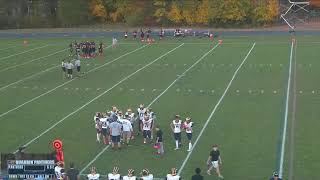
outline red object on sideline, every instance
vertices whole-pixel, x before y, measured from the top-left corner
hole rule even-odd
[[[59,162],[64,162],[64,154],[62,150],[57,150],[56,153],[56,160]]]

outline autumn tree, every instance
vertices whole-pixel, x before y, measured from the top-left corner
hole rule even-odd
[[[103,21],[103,22],[107,20],[107,12],[103,3],[102,0],[91,0],[90,5],[90,9],[92,16],[96,17],[102,21]]]
[[[167,16],[169,20],[175,23],[176,24],[178,24],[182,22],[183,18],[181,8],[180,8],[178,3],[175,1],[173,2],[172,3],[170,9]]]
[[[201,24],[208,25],[210,21],[212,18],[213,13],[212,12],[212,7],[210,1],[211,0],[203,0],[198,6],[195,13],[195,19],[196,23]]]
[[[165,0],[153,0],[153,5],[154,5],[156,9],[154,13],[153,12],[153,16],[157,19],[155,20],[159,23],[164,23],[165,19],[166,21],[167,15],[167,8],[168,2]]]
[[[184,20],[187,23],[185,24],[192,25],[196,23],[196,21],[195,10],[197,9],[198,3],[197,1],[184,1],[183,4],[183,8],[182,13]]]

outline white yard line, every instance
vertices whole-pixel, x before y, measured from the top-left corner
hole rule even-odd
[[[44,56],[34,59],[33,59],[29,61],[27,61],[23,63],[17,65],[11,66],[5,68],[0,70],[0,72],[6,71],[17,67],[22,66],[24,65],[38,60],[41,59],[52,56],[54,55],[65,51],[69,49],[62,49],[64,50],[57,51],[51,54]]]
[[[0,60],[7,59],[14,56],[26,53],[32,51],[43,48],[50,46],[48,45],[43,45],[45,46],[41,46],[36,48],[31,49],[18,53],[14,54],[4,57],[0,58]]]
[[[281,150],[279,166],[279,177],[282,178],[283,176],[283,168],[285,152],[286,137],[287,129],[288,116],[289,108],[290,91],[291,85],[291,81],[292,67],[292,63],[294,47],[294,42],[292,42],[291,45],[290,57],[289,64],[288,80],[287,85],[286,99],[285,108],[285,114],[283,127],[282,132]]]
[[[0,113],[0,118],[22,107],[25,105],[30,103],[48,94],[49,94],[59,88],[65,85],[70,83],[76,79],[78,78],[73,78],[75,79],[72,79],[63,83],[44,93],[29,100],[23,103],[16,107],[9,110],[8,111],[1,114]],[[148,45],[144,45],[134,50],[124,54],[116,58],[111,61],[109,61],[106,63],[102,65],[92,69],[85,73],[89,73],[101,68],[110,64],[114,62],[123,57],[133,53],[147,46]]]
[[[214,48],[211,49],[200,58],[192,65],[182,73],[183,74],[177,77],[179,78],[177,78],[163,91],[154,99],[151,102],[147,107],[149,107],[154,103],[164,94],[182,77],[190,70],[206,57],[209,54],[220,45],[217,44]],[[81,174],[90,166],[107,150],[110,146],[111,145],[107,145],[106,147],[101,150],[88,164],[80,171],[80,175]]]
[[[39,72],[34,74],[30,76],[28,76],[19,80],[4,86],[0,88],[0,92],[1,91],[11,86],[19,83],[32,78],[37,76],[43,73],[47,72],[60,66],[61,65],[57,65],[52,67],[51,67]]]
[[[182,44],[165,53],[159,57],[147,64],[142,67],[124,78],[105,91],[100,94],[89,101],[85,103],[85,104],[78,108],[74,111],[69,114],[55,123],[37,136],[22,146],[27,146],[31,144],[38,139],[55,127],[74,114],[78,112],[90,104],[98,99],[104,95],[109,92],[120,84],[136,74],[144,69],[162,58],[167,55],[174,51],[180,47],[184,45],[184,43],[182,43]],[[145,45],[146,46],[141,46],[143,47],[147,46]],[[14,151],[17,152],[18,150]]]
[[[241,68],[246,61],[249,56],[254,48],[256,44],[257,43],[254,43],[249,51],[243,60],[234,73],[232,77],[222,95],[213,109],[210,114],[208,118],[205,123],[196,139],[192,148],[191,151],[189,151],[180,168],[179,167],[178,175],[180,175],[189,159],[193,151],[196,146],[202,135],[212,118],[220,104],[224,98],[229,89],[231,85],[238,73]]]

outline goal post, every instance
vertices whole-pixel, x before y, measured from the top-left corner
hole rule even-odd
[[[306,19],[304,18],[299,17],[295,15],[295,14],[303,12],[305,13],[309,13],[309,11],[307,8],[310,4],[310,2],[308,1],[296,1],[288,0],[288,5],[285,10],[280,16],[284,21],[291,29],[292,30],[296,29],[295,28],[294,22],[292,22],[293,19],[297,20],[300,23],[306,23]]]

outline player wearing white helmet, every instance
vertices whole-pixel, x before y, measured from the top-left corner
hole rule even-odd
[[[130,122],[133,129],[131,136],[131,139],[134,139],[135,135],[134,128],[135,119],[135,115],[130,108],[128,110],[127,108],[126,116],[127,114],[127,118]]]
[[[94,117],[95,128],[97,133],[96,134],[96,141],[100,143],[101,136],[102,130],[102,124],[100,120],[100,118],[101,114],[98,112],[97,112]]]
[[[100,119],[102,130],[103,140],[104,144],[109,144],[109,125],[108,118],[106,113],[103,113],[101,118]]]
[[[128,145],[130,141],[132,132],[133,132],[133,129],[131,123],[127,118],[128,118],[128,115],[125,115],[125,117],[119,121],[122,123],[123,130],[122,131],[122,137],[125,144],[126,142],[126,145]]]
[[[143,104],[140,104],[139,108],[137,109],[138,119],[138,123],[139,127],[140,127],[144,118],[146,111],[146,109]],[[139,132],[141,132],[141,128],[139,128]]]
[[[166,180],[181,180],[181,178],[178,174],[177,176],[177,169],[176,168],[172,168],[171,171],[171,172],[169,175],[168,173],[165,179]]]
[[[128,171],[128,175],[127,176],[123,176],[123,180],[136,180],[137,179],[135,175],[134,174],[134,170],[133,169],[129,169]]]
[[[90,180],[99,180],[100,176],[100,174],[96,173],[96,168],[94,167],[91,168],[91,173],[87,175],[87,179]]]
[[[192,136],[193,128],[192,130],[193,126],[193,122],[191,122],[191,118],[189,117],[187,117],[185,122],[183,124],[183,128],[185,129],[187,138],[189,142],[188,149],[188,151],[191,151],[192,147]]]
[[[119,173],[119,167],[114,167],[112,173],[109,173],[108,176],[108,180],[120,180],[121,179],[121,175]]]
[[[141,125],[140,126],[142,132],[143,130],[144,144],[146,144],[146,143],[148,142],[146,141],[151,139],[151,133],[152,123],[152,119],[150,119],[150,117],[146,115],[142,121]]]
[[[146,169],[143,169],[141,174],[142,174],[141,180],[153,180],[153,174],[150,174],[149,170],[145,168]]]
[[[172,130],[174,134],[175,142],[176,146],[175,150],[178,150],[181,146],[181,137],[182,121],[180,120],[180,116],[178,115],[176,115],[175,118],[176,119],[172,121],[171,126]]]

